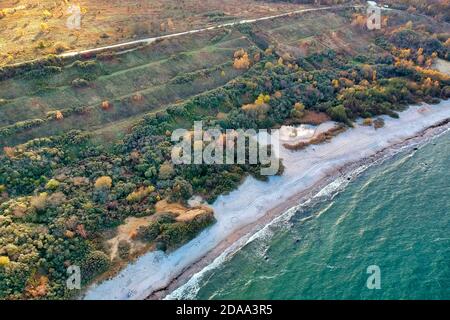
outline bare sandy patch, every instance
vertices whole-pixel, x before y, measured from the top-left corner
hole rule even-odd
[[[207,213],[212,213],[213,211],[210,207],[201,204],[197,204],[191,207],[187,207],[180,203],[168,203],[167,200],[161,200],[155,205],[156,213],[150,216],[140,217],[130,217],[125,220],[124,223],[117,228],[117,235],[106,242],[110,248],[110,256],[111,260],[119,258],[119,243],[124,240],[130,244],[130,251],[131,255],[138,255],[149,248],[149,244],[143,242],[137,239],[136,238],[139,228],[147,226],[159,216],[166,214],[172,214],[176,216],[175,220],[178,222],[188,222],[200,215]]]
[[[148,225],[154,218],[154,216],[138,217],[130,217],[125,220],[124,224],[120,225],[117,229],[117,235],[113,238],[107,241],[107,244],[110,245],[110,253],[111,261],[118,257],[118,248],[120,241],[126,241],[130,243],[131,248],[131,252],[136,252],[142,250],[145,246],[145,244],[139,241],[135,240],[135,238],[137,231],[140,227]]]

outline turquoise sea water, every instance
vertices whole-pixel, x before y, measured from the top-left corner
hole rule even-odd
[[[218,267],[205,273],[200,281],[194,298],[199,299],[450,299],[450,132],[417,149],[398,154],[380,165],[371,167],[349,184],[333,198],[300,210],[287,221],[272,225],[268,234],[251,242]],[[367,277],[367,266],[378,265],[381,272],[381,290],[369,290],[366,285]]]

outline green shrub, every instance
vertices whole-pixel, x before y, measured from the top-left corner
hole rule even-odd
[[[336,121],[345,123],[349,122],[349,121],[345,107],[342,105],[338,105],[340,106],[333,107],[329,110],[329,114],[332,119]]]
[[[129,257],[131,248],[130,242],[129,242],[125,240],[121,240],[118,245],[118,253],[119,257],[123,259],[127,259]]]
[[[83,261],[81,269],[81,274],[83,283],[87,283],[97,276],[107,271],[110,266],[110,260],[108,256],[104,252],[100,251],[94,251],[89,253],[85,260]]]
[[[60,183],[60,182],[55,179],[52,179],[48,181],[45,187],[46,189],[51,190],[55,190],[59,187]]]

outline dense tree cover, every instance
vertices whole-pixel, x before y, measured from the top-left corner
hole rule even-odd
[[[450,22],[450,2],[447,0],[383,0],[382,3],[386,3],[392,8],[403,10],[413,13],[421,13],[432,17],[437,20],[448,22]]]
[[[59,136],[33,140],[21,146],[5,148],[0,163],[0,298],[62,298],[74,293],[66,290],[66,268],[70,265],[79,265],[84,275],[83,284],[88,283],[111,268],[109,252],[104,242],[107,232],[123,223],[126,218],[155,215],[155,204],[163,199],[173,202],[183,202],[197,194],[212,203],[218,196],[236,188],[245,176],[252,175],[260,179],[260,165],[176,165],[171,162],[171,152],[174,145],[170,138],[174,129],[185,128],[191,131],[194,121],[203,120],[204,129],[212,128],[225,129],[274,128],[286,123],[301,123],[306,113],[313,111],[324,113],[346,126],[359,117],[366,118],[365,124],[380,127],[384,124],[376,116],[384,114],[393,116],[406,105],[422,101],[435,102],[450,96],[450,78],[429,68],[436,57],[449,57],[442,45],[445,41],[412,34],[416,30],[404,27],[389,34],[379,33],[376,42],[385,49],[384,54],[351,55],[331,50],[295,58],[282,53],[275,47],[264,48],[256,54],[239,50],[229,59],[235,68],[249,69],[244,75],[217,89],[209,91],[155,113],[148,114],[132,128],[131,132],[110,150],[94,143],[87,133],[75,131]],[[214,221],[213,215],[201,215],[190,221],[177,221],[173,215],[160,215],[148,225],[138,230],[137,239],[149,243],[154,243],[159,250],[170,250],[189,240]],[[86,70],[85,80],[96,73],[93,63],[75,63],[74,67]],[[122,241],[119,245],[119,256],[126,260],[130,254],[129,244]],[[47,62],[36,68],[44,70],[52,65]],[[17,72],[9,69],[0,72],[8,75]],[[25,69],[25,75],[34,69]],[[323,142],[331,137],[324,135]],[[247,34],[254,36],[250,29]]]
[[[439,39],[431,37],[429,35],[420,33],[413,30],[409,28],[404,28],[394,31],[390,37],[390,42],[398,48],[415,50],[422,49],[420,54],[424,54],[428,56],[435,54],[440,57],[444,59],[448,59],[449,55],[449,48],[444,45]]]
[[[65,290],[66,268],[70,265],[81,265],[83,283],[87,283],[103,272],[107,271],[110,264],[106,249],[99,240],[103,231],[117,226],[130,216],[147,216],[154,213],[154,203],[163,198],[183,202],[192,196],[194,192],[214,197],[237,186],[247,171],[257,171],[248,167],[228,166],[228,170],[202,166],[172,169],[171,174],[165,169],[170,158],[171,145],[166,136],[154,136],[149,138],[149,144],[122,155],[120,151],[109,153],[89,144],[86,134],[72,132],[61,137],[35,140],[3,156],[0,171],[1,198],[0,213],[0,255],[2,262],[0,269],[1,298],[52,298],[63,297],[71,293]],[[158,248],[173,248],[188,240],[213,221],[210,215],[202,219],[186,222],[166,221],[159,231]],[[37,276],[46,276],[45,290],[32,290],[30,286]],[[223,181],[219,186],[212,181]],[[211,190],[204,189],[211,186]]]
[[[156,220],[152,222],[148,225],[139,229],[137,237],[145,241],[155,241],[158,249],[165,250],[169,247],[174,247],[191,239],[198,233],[209,225],[214,221],[211,214],[205,213],[195,217],[195,218],[186,223],[176,221],[174,217],[169,214],[158,216]]]
[[[162,198],[184,202],[194,194],[203,195],[205,199],[212,200],[220,194],[234,189],[248,172],[259,176],[259,166],[242,165],[212,166],[193,165],[175,167],[170,163],[172,144],[167,131],[178,127],[173,115],[180,116],[174,108],[169,112],[154,116],[155,126],[143,134],[148,129],[145,125],[138,126],[133,134],[111,152],[104,150],[99,146],[93,145],[86,134],[74,131],[62,136],[34,140],[22,146],[6,148],[0,166],[0,181],[2,197],[0,208],[1,225],[0,252],[3,261],[0,270],[0,278],[2,298],[48,298],[63,297],[71,293],[65,290],[66,269],[68,265],[80,265],[84,276],[83,282],[87,283],[108,269],[109,257],[104,253],[108,251],[99,240],[102,232],[118,225],[130,216],[147,216],[154,213],[154,204]],[[213,221],[211,214],[186,222],[166,221],[161,225],[155,238],[159,249],[169,249],[177,246],[188,240]],[[35,279],[42,276],[47,279],[44,284]],[[36,290],[31,282],[46,289]],[[136,140],[137,132],[142,134]]]

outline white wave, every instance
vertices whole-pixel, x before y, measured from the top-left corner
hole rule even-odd
[[[400,119],[384,117],[386,127],[379,129],[358,125],[337,136],[327,143],[307,148],[298,152],[293,152],[280,147],[280,154],[286,170],[282,176],[270,177],[266,183],[250,177],[236,190],[227,195],[220,196],[212,206],[215,212],[217,223],[203,232],[193,240],[172,253],[151,252],[144,255],[121,271],[119,275],[98,285],[93,286],[86,291],[85,299],[143,299],[151,293],[165,287],[188,267],[198,261],[214,248],[243,227],[254,224],[273,208],[289,200],[292,196],[309,189],[339,168],[346,166],[376,154],[386,148],[410,138],[428,127],[450,117],[450,102],[448,100],[424,109],[420,106],[414,106],[400,113]],[[174,292],[170,297],[183,296],[191,296],[195,293],[198,282],[205,270],[210,270],[219,265],[235,250],[259,237],[270,234],[270,224],[257,233],[235,243],[203,270],[195,275],[187,284]],[[362,165],[349,174],[343,175],[321,190],[317,196],[326,198],[334,195],[339,188],[343,188],[351,178],[368,168]],[[305,202],[279,216],[272,223],[285,223]],[[393,148],[391,154],[399,153],[405,146]],[[193,294],[183,294],[184,290]]]

